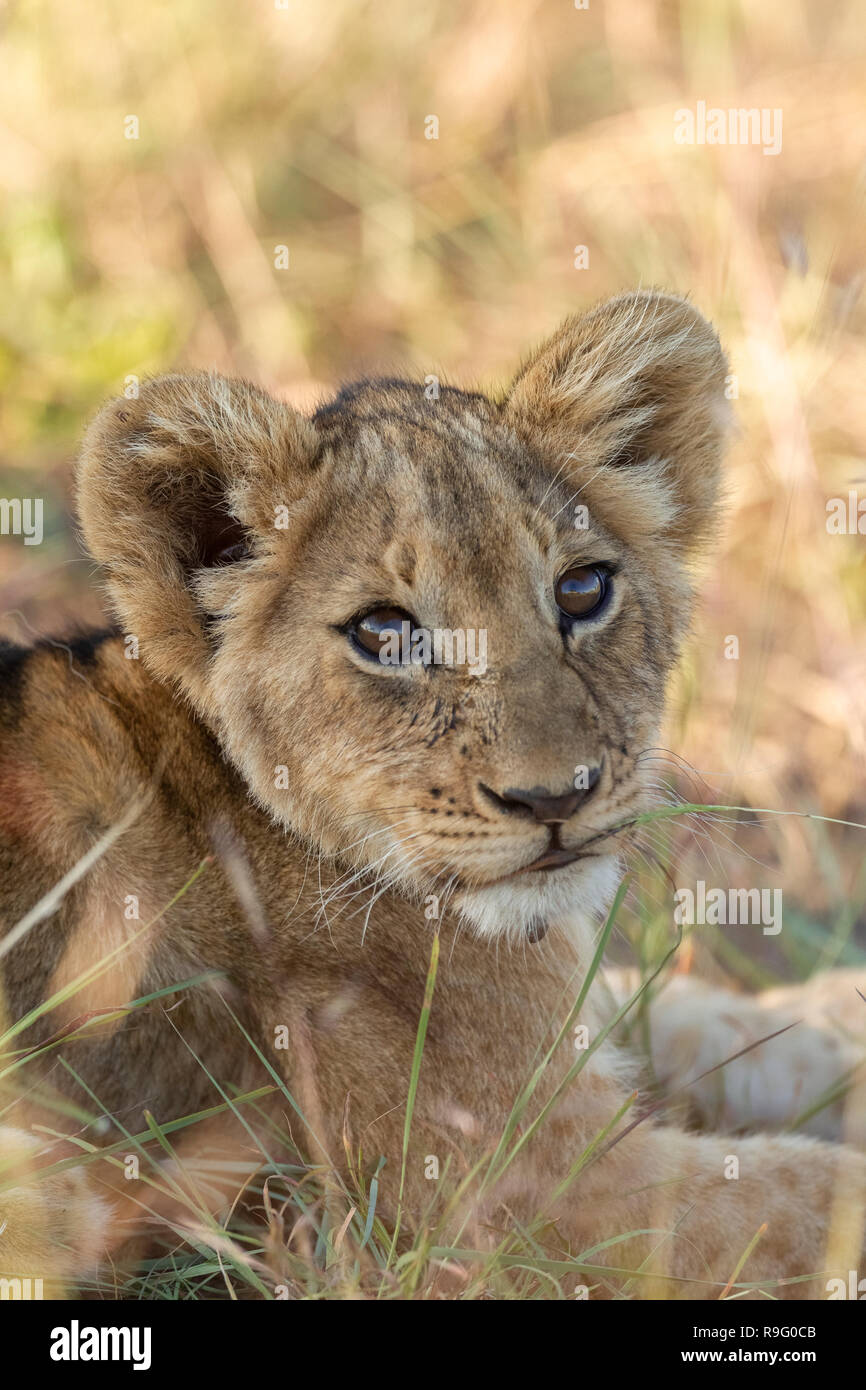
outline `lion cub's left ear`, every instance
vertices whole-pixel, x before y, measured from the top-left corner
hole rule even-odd
[[[610,528],[627,536],[664,536],[687,548],[703,540],[714,526],[722,457],[732,417],[725,394],[727,363],[714,329],[692,305],[678,297],[653,291],[630,293],[601,304],[581,317],[570,318],[532,356],[517,375],[505,405],[508,418],[562,476],[580,483],[582,495]]]
[[[102,410],[85,435],[78,471],[78,508],[85,540],[93,556],[104,566],[112,601],[126,631],[140,637],[142,658],[158,677],[177,684],[201,706],[210,650],[201,598],[202,581],[217,568],[245,555],[260,553],[275,542],[275,510],[302,499],[320,443],[313,425],[295,411],[247,382],[199,372],[164,376],[144,383],[138,399],[117,399]]]

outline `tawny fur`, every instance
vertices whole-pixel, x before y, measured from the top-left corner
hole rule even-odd
[[[311,1162],[345,1166],[344,1133],[370,1173],[383,1155],[378,1208],[386,1221],[395,1214],[408,1079],[434,930],[440,930],[440,965],[408,1158],[405,1233],[431,1200],[424,1156],[450,1159],[456,1181],[495,1146],[513,1101],[576,995],[617,876],[621,824],[646,804],[640,754],[655,742],[666,687],[691,610],[690,556],[713,532],[727,420],[724,358],[713,330],[689,303],[667,295],[627,294],[563,325],[497,401],[444,387],[436,401],[411,382],[369,382],[347,390],[309,421],[249,384],[201,374],[163,377],[104,409],[85,439],[79,475],[80,518],[90,551],[103,566],[121,631],[68,651],[48,646],[5,654],[0,781],[3,928],[10,929],[116,825],[129,822],[50,914],[24,934],[4,958],[6,1020],[16,1019],[111,950],[114,965],[15,1042],[33,1048],[63,1028],[85,1034],[55,1046],[26,1075],[83,1103],[84,1095],[59,1055],[128,1132],[220,1102],[206,1073],[246,1090],[273,1082],[255,1047],[297,1095],[311,1128],[294,1119],[295,1138]],[[549,1251],[577,1254],[624,1231],[651,1231],[592,1254],[600,1296],[618,1287],[617,1271],[647,1263],[631,1295],[718,1296],[762,1225],[767,1227],[739,1277],[810,1297],[861,1256],[865,1163],[855,1152],[795,1136],[714,1137],[643,1122],[556,1195],[574,1161],[625,1104],[631,1085],[628,1063],[606,1043],[573,1082],[496,1191],[484,1192],[476,1238],[491,1240],[550,1206]],[[488,670],[373,668],[349,648],[344,625],[377,603],[402,607],[426,627],[486,629]],[[580,765],[600,767],[598,786],[562,829],[563,845],[587,844],[587,857],[555,872],[508,877],[542,853],[548,830],[504,814],[481,788],[569,788]],[[555,579],[571,565],[605,561],[616,573],[607,611],[564,641],[552,597]],[[38,1231],[25,1249],[34,1191],[14,1180],[0,1194],[2,1271],[49,1259]],[[136,1201],[111,1167],[95,1164],[87,1201],[103,1192],[112,1232],[91,1224],[90,1235],[114,1244],[136,1231]],[[220,977],[169,999],[122,1016],[123,1004],[208,971]],[[566,1039],[532,1100],[535,1114],[576,1055]],[[10,1105],[5,1120],[23,1130],[40,1120],[33,1091]],[[594,1037],[611,1011],[594,988],[579,1019]],[[61,1261],[60,1276],[90,1266],[93,1242],[81,1239],[81,1258]],[[227,1141],[257,1164],[254,1138],[238,1126]],[[737,1182],[724,1177],[732,1144],[741,1164]],[[548,935],[529,945],[526,929],[542,917]],[[215,565],[225,544],[247,549]],[[48,1139],[34,1167],[55,1161]],[[281,1027],[292,1045],[274,1048]]]

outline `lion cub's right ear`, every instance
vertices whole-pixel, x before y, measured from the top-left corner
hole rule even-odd
[[[688,300],[652,289],[623,294],[565,322],[532,355],[515,378],[506,401],[507,417],[543,453],[559,476],[570,477],[592,509],[624,536],[660,539],[685,554],[716,530],[722,456],[732,425],[731,405],[726,397],[727,363],[714,328]]]
[[[196,597],[195,578],[203,570],[247,552],[257,553],[277,538],[275,515],[303,494],[305,477],[318,451],[318,437],[311,422],[251,384],[205,373],[163,376],[146,383],[137,399],[117,399],[102,410],[85,435],[78,471],[78,509],[87,546],[106,571],[111,598],[125,631],[138,637],[143,658],[158,676],[178,683],[200,704],[209,649],[201,606]]]

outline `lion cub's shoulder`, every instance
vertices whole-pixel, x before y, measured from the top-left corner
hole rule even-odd
[[[124,821],[133,805],[160,786],[162,800],[182,800],[184,784],[201,783],[201,768],[219,761],[209,736],[192,721],[183,706],[134,659],[128,659],[129,646],[122,636],[107,630],[63,641],[45,640],[30,649],[5,642],[0,647],[0,847],[7,885],[14,880],[29,904],[38,885],[47,889],[113,827]]]

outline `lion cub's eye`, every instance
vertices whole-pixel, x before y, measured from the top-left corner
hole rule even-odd
[[[408,645],[408,638],[415,625],[410,616],[401,610],[389,607],[382,607],[373,610],[353,622],[349,629],[350,634],[354,641],[366,654],[379,658],[386,652],[392,655],[399,651],[401,661],[404,654],[403,648]],[[408,623],[408,628],[404,630],[403,623]]]
[[[555,599],[562,613],[570,619],[581,619],[590,617],[600,609],[606,599],[609,588],[609,575],[602,566],[579,566],[567,570],[558,580],[555,587]]]

